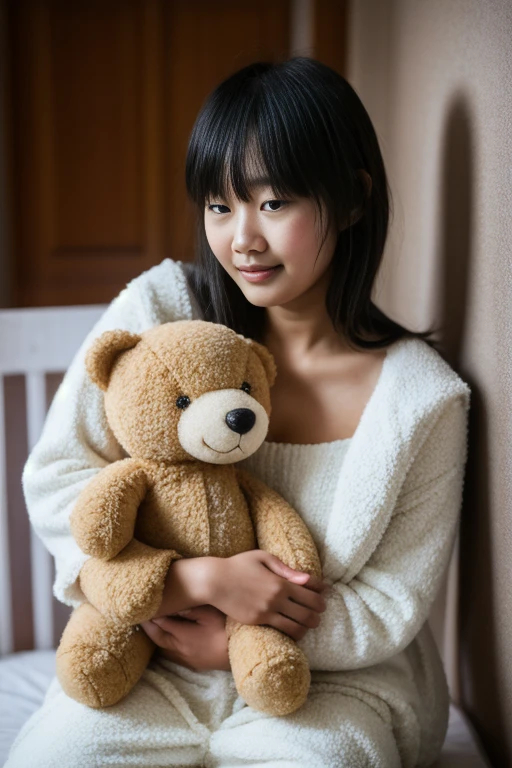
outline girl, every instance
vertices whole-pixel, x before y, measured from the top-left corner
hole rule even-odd
[[[31,521],[57,560],[55,595],[72,606],[84,600],[79,573],[86,559],[69,535],[68,516],[81,489],[102,466],[124,456],[106,424],[101,393],[86,378],[83,359],[91,340],[109,327],[140,331],[164,321],[198,317],[225,324],[266,344],[275,357],[278,371],[268,438],[256,454],[243,463],[286,497],[306,521],[319,547],[325,581],[312,580],[258,549],[225,559],[199,558],[174,562],[163,584],[161,609],[142,626],[161,649],[130,696],[107,710],[91,710],[67,698],[54,680],[43,706],[18,735],[7,768],[55,766],[289,766],[367,768],[431,766],[439,754],[447,727],[449,697],[442,664],[426,620],[448,563],[456,532],[464,474],[469,389],[421,333],[412,333],[384,315],[370,299],[383,252],[388,224],[388,186],[376,135],[365,109],[347,81],[313,59],[296,58],[282,64],[253,64],[224,81],[211,95],[193,128],[187,159],[187,189],[200,210],[200,253],[192,267],[167,259],[129,284],[85,341],[54,400],[42,437],[24,469],[24,485]],[[292,715],[276,719],[254,711],[238,697],[230,674],[224,627],[224,616],[274,626],[294,637],[309,656],[313,681],[307,703]]]

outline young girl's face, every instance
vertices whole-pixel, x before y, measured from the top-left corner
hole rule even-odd
[[[284,200],[277,199],[266,179],[255,179],[250,186],[251,196],[248,202],[241,201],[232,194],[226,199],[209,199],[206,204],[204,220],[207,239],[215,256],[242,291],[249,302],[257,306],[268,307],[285,305],[305,295],[324,275],[331,262],[337,238],[337,229],[332,223],[328,226],[324,242],[317,209],[313,200],[301,197],[290,197]]]

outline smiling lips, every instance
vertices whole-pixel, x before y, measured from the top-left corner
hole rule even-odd
[[[233,448],[227,451],[222,451],[215,449],[207,443],[206,442],[203,437],[203,444],[211,450],[212,450],[217,453],[221,453],[226,454],[231,452],[237,449],[238,448],[243,453],[244,453],[241,448],[239,444]]]
[[[243,277],[250,282],[259,282],[268,278],[281,268],[281,265],[277,265],[273,267],[265,267],[257,265],[249,267],[240,267],[238,268]]]

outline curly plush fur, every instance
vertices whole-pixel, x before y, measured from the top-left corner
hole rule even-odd
[[[80,585],[88,601],[74,611],[65,630],[57,654],[57,673],[65,693],[92,708],[113,705],[129,693],[146,667],[155,647],[138,625],[154,616],[161,602],[165,578],[171,563],[179,558],[208,556],[227,557],[260,546],[293,568],[321,576],[319,557],[306,525],[283,498],[234,464],[257,450],[266,436],[270,411],[270,389],[275,377],[274,360],[266,348],[223,326],[198,320],[167,323],[138,335],[123,331],[108,331],[95,341],[85,361],[91,378],[105,393],[105,409],[110,427],[129,458],[108,465],[90,483],[80,496],[71,516],[71,529],[81,549],[90,556],[80,572]],[[229,657],[238,692],[251,707],[276,716],[294,712],[306,699],[311,679],[307,659],[291,638],[270,627],[241,625],[228,618]]]

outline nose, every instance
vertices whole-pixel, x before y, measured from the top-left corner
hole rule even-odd
[[[255,423],[256,419],[255,413],[251,409],[245,408],[238,408],[228,412],[225,418],[226,423],[231,430],[241,435],[245,434],[251,430]]]
[[[259,227],[257,219],[251,212],[241,209],[238,214],[235,221],[235,227],[233,235],[232,248],[234,252],[245,254],[255,251],[260,253],[266,250],[267,245],[266,240]]]

